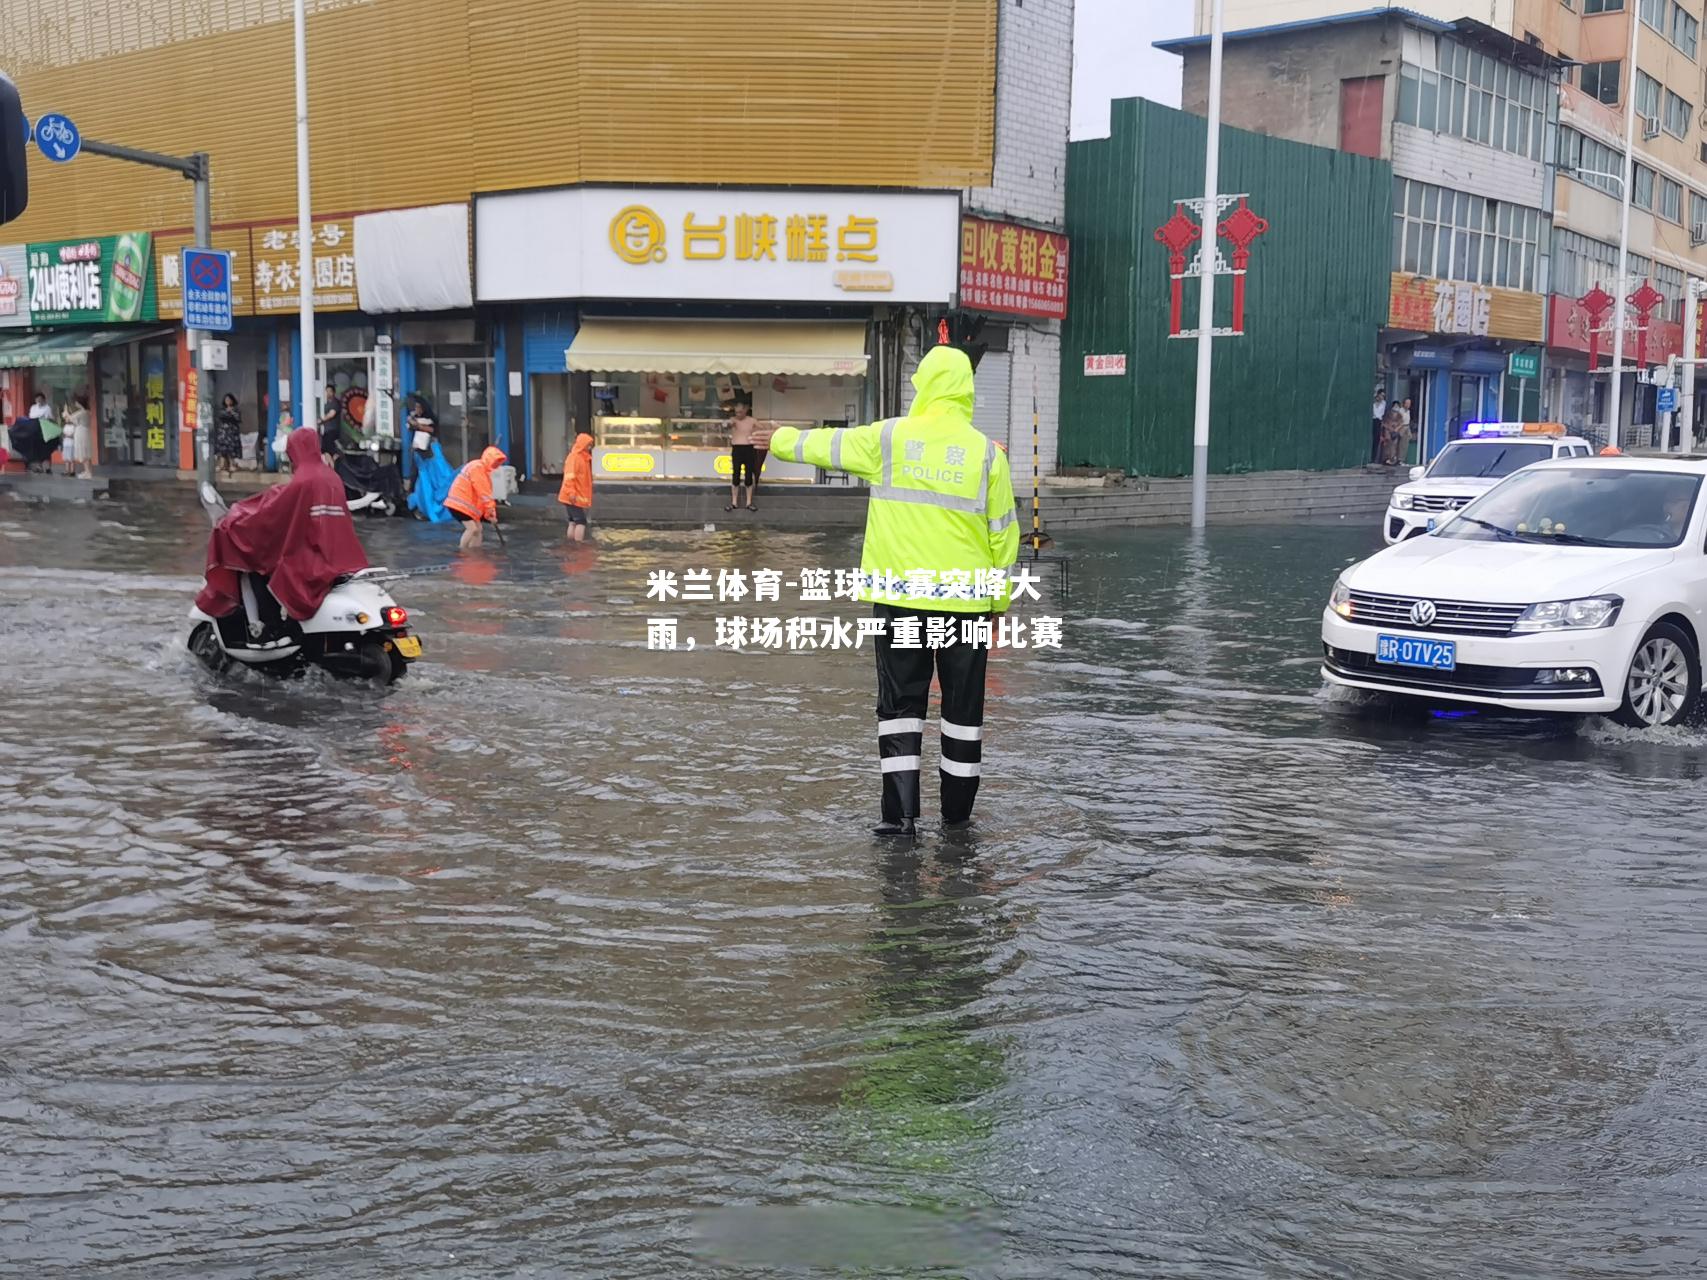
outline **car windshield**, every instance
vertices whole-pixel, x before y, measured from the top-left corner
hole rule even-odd
[[[1470,444],[1459,442],[1448,445],[1430,467],[1427,474],[1429,478],[1490,478],[1506,476],[1529,464],[1549,459],[1554,451],[1551,443],[1515,442],[1508,443]]]
[[[1690,474],[1623,469],[1589,464],[1524,471],[1505,480],[1436,532],[1436,536],[1469,540],[1502,540],[1620,548],[1660,548],[1676,546],[1683,540],[1702,480]]]

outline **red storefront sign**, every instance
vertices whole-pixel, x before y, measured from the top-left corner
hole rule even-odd
[[[1548,346],[1596,354],[1601,367],[1609,367],[1612,358],[1614,315],[1609,308],[1601,318],[1599,335],[1591,333],[1590,314],[1580,299],[1554,294],[1548,297]],[[1662,365],[1674,354],[1681,354],[1683,345],[1683,326],[1679,322],[1650,318],[1644,331],[1640,326],[1634,307],[1627,310],[1624,350],[1626,364]],[[1698,348],[1704,344],[1698,339]]]
[[[967,217],[962,219],[959,295],[961,308],[1045,319],[1064,320],[1067,308],[1068,238],[1064,235],[1003,222]]]

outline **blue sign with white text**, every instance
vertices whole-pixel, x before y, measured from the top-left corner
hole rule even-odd
[[[219,250],[184,248],[181,265],[184,321],[186,328],[210,331],[230,331],[233,326],[231,253]]]
[[[81,139],[80,132],[70,118],[58,113],[49,113],[41,116],[35,124],[34,139],[38,148],[46,158],[55,163],[67,163],[75,158],[81,149]]]
[[[1670,387],[1662,387],[1657,390],[1656,405],[1658,412],[1674,412],[1679,407],[1679,394],[1678,389]]]

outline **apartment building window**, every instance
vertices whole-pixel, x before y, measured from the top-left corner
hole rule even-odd
[[[1638,115],[1646,119],[1657,120],[1660,115],[1661,87],[1658,81],[1639,69],[1636,73],[1636,107]]]
[[[1631,200],[1633,204],[1646,210],[1652,210],[1654,206],[1654,171],[1638,164],[1634,169],[1634,180]]]
[[[1622,152],[1567,127],[1560,129],[1559,163],[1574,180],[1621,199]]]
[[[1445,37],[1423,37],[1414,58],[1401,67],[1397,121],[1433,132],[1461,137],[1536,160],[1541,158],[1545,129],[1546,86],[1541,78]],[[1614,63],[1612,91],[1616,97],[1617,67]]]
[[[1696,227],[1707,231],[1707,198],[1698,193],[1691,191],[1690,196],[1690,226],[1693,231]]]
[[[1672,7],[1672,23],[1671,42],[1693,60],[1697,55],[1700,21],[1674,0]]]
[[[1621,291],[1617,281],[1617,245],[1561,229],[1554,232],[1551,265],[1553,291],[1567,297],[1579,298],[1597,286],[1615,295]],[[1680,269],[1656,264],[1650,259],[1633,253],[1627,259],[1628,274],[1623,292],[1632,292],[1641,280],[1649,279],[1666,300],[1661,317],[1673,321],[1682,320],[1684,275]]]
[[[1680,223],[1682,218],[1682,204],[1683,188],[1680,184],[1662,175],[1659,179],[1659,206],[1657,211],[1661,216],[1675,223]]]
[[[1415,274],[1534,292],[1541,246],[1542,218],[1539,210],[1459,192],[1408,179],[1395,179],[1393,268]]]
[[[1657,31],[1663,36],[1668,34],[1667,20],[1671,6],[1671,0],[1639,0],[1639,12],[1642,20]]]
[[[1665,131],[1680,139],[1687,136],[1693,109],[1690,102],[1667,89],[1665,95],[1662,125]]]
[[[1623,0],[1585,0],[1583,11],[1584,15],[1594,15],[1604,13],[1621,12],[1624,7]]]
[[[1680,269],[1664,265],[1656,265],[1651,273],[1654,286],[1667,300],[1661,312],[1663,318],[1680,323],[1683,316],[1683,298],[1684,276]]]
[[[1607,105],[1616,105],[1620,99],[1621,61],[1614,60],[1586,64],[1582,65],[1579,85],[1586,94]]]

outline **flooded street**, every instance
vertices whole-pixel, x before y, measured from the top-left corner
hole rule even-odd
[[[446,573],[396,583],[429,658],[392,693],[211,678],[181,652],[207,524],[185,499],[0,511],[0,1274],[24,1277],[688,1277],[820,1274],[1011,1277],[1683,1277],[1707,1270],[1706,735],[1491,716],[1434,718],[1321,691],[1317,622],[1337,569],[1379,545],[1374,526],[1134,531],[1075,536],[1072,596],[1043,602],[1065,619],[1062,649],[994,654],[978,828],[957,840],[938,832],[932,786],[918,846],[878,843],[870,652],[736,653],[712,648],[717,604],[677,607],[694,653],[646,650],[648,569],[852,566],[854,535],[616,530],[581,548],[540,522]],[[456,531],[396,521],[359,526],[375,563],[428,567],[452,558]]]

